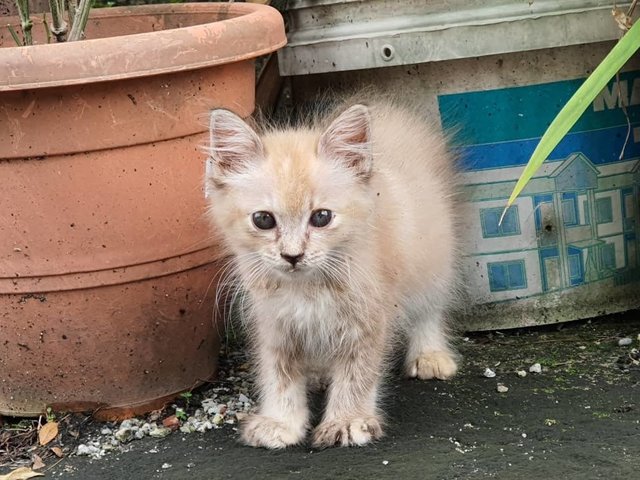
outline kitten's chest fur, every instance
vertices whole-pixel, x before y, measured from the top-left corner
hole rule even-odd
[[[350,348],[360,340],[364,333],[361,314],[369,308],[364,301],[358,298],[356,293],[347,289],[334,289],[324,286],[313,288],[282,288],[270,291],[252,292],[254,307],[260,309],[262,318],[266,319],[271,325],[273,335],[280,337],[282,345],[288,348],[292,346],[308,360],[321,360],[337,355]]]

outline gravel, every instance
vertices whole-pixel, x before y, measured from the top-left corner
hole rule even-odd
[[[534,373],[541,373],[542,371],[542,367],[540,363],[535,363],[529,367],[529,372]]]
[[[488,378],[492,378],[496,377],[496,373],[491,369],[490,368],[486,368],[483,374],[484,376]]]
[[[254,402],[248,395],[251,381],[245,367],[236,371],[231,369],[225,372],[222,368],[220,374],[221,380],[212,387],[202,389],[182,399],[185,406],[171,405],[160,411],[153,412],[145,418],[133,418],[124,420],[118,424],[109,424],[101,427],[99,431],[85,439],[75,448],[74,455],[87,456],[93,459],[101,459],[111,451],[122,452],[128,449],[127,444],[148,437],[159,439],[166,437],[176,431],[185,434],[200,434],[214,429],[235,428],[239,420],[254,410]],[[239,363],[235,361],[231,365]]]

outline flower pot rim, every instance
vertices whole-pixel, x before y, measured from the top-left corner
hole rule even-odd
[[[196,3],[151,5],[97,9],[92,12],[91,18],[103,20],[132,16],[148,16],[168,14],[183,14],[223,13],[230,17],[223,20],[189,26],[149,32],[71,42],[0,48],[0,63],[7,74],[0,76],[0,92],[51,87],[57,87],[133,78],[208,67],[246,60],[275,51],[287,43],[282,18],[278,11],[264,4],[235,3]],[[16,17],[3,17],[10,22]]]

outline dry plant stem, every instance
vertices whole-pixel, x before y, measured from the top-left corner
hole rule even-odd
[[[626,119],[627,125],[627,132],[626,137],[619,156],[619,160],[622,160],[627,145],[630,137],[631,131],[631,124],[629,116],[627,110],[626,105],[627,99],[622,97],[622,93],[620,85],[620,72],[616,72],[616,81],[618,93],[619,103]]]
[[[75,9],[75,17],[74,15],[71,31],[70,30],[68,41],[74,41],[81,40],[84,35],[84,29],[85,29],[92,3],[92,0],[80,0],[79,4]]]
[[[51,42],[52,35],[49,26],[48,21],[47,23],[46,13],[43,13],[43,25],[45,30],[46,36],[47,44],[50,44]]]
[[[50,9],[52,17],[52,23],[50,29],[53,34],[56,38],[56,42],[62,42],[66,41],[67,28],[67,24],[64,18],[64,0],[49,0]]]
[[[619,103],[625,116],[627,124],[627,132],[625,140],[619,156],[619,160],[622,160],[627,145],[630,137],[631,131],[631,124],[630,120],[625,103],[627,99],[622,97],[622,94],[620,84],[620,72],[616,72],[616,80],[618,91]],[[630,24],[631,22],[631,17],[633,14],[637,4],[638,0],[633,0],[626,14],[629,19]]]
[[[78,0],[67,0],[68,18],[70,25],[70,30],[74,29],[73,28],[73,25],[75,21],[78,5]]]
[[[23,46],[23,44],[19,37],[18,36],[13,26],[9,25],[7,27],[13,39],[17,45],[18,46]]]
[[[24,40],[24,45],[33,45],[31,31],[33,24],[30,18],[29,5],[28,0],[16,0],[16,3],[21,21],[21,27],[23,32]]]

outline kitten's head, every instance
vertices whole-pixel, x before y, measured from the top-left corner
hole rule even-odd
[[[355,105],[342,113],[325,129],[297,129],[275,130],[260,136],[240,118],[226,110],[213,110],[210,119],[210,157],[207,171],[206,186],[210,201],[209,215],[234,254],[246,280],[275,279],[281,282],[317,279],[338,280],[346,274],[346,257],[368,239],[373,202],[370,181],[373,174],[370,135],[370,118],[368,109],[362,105]]]

